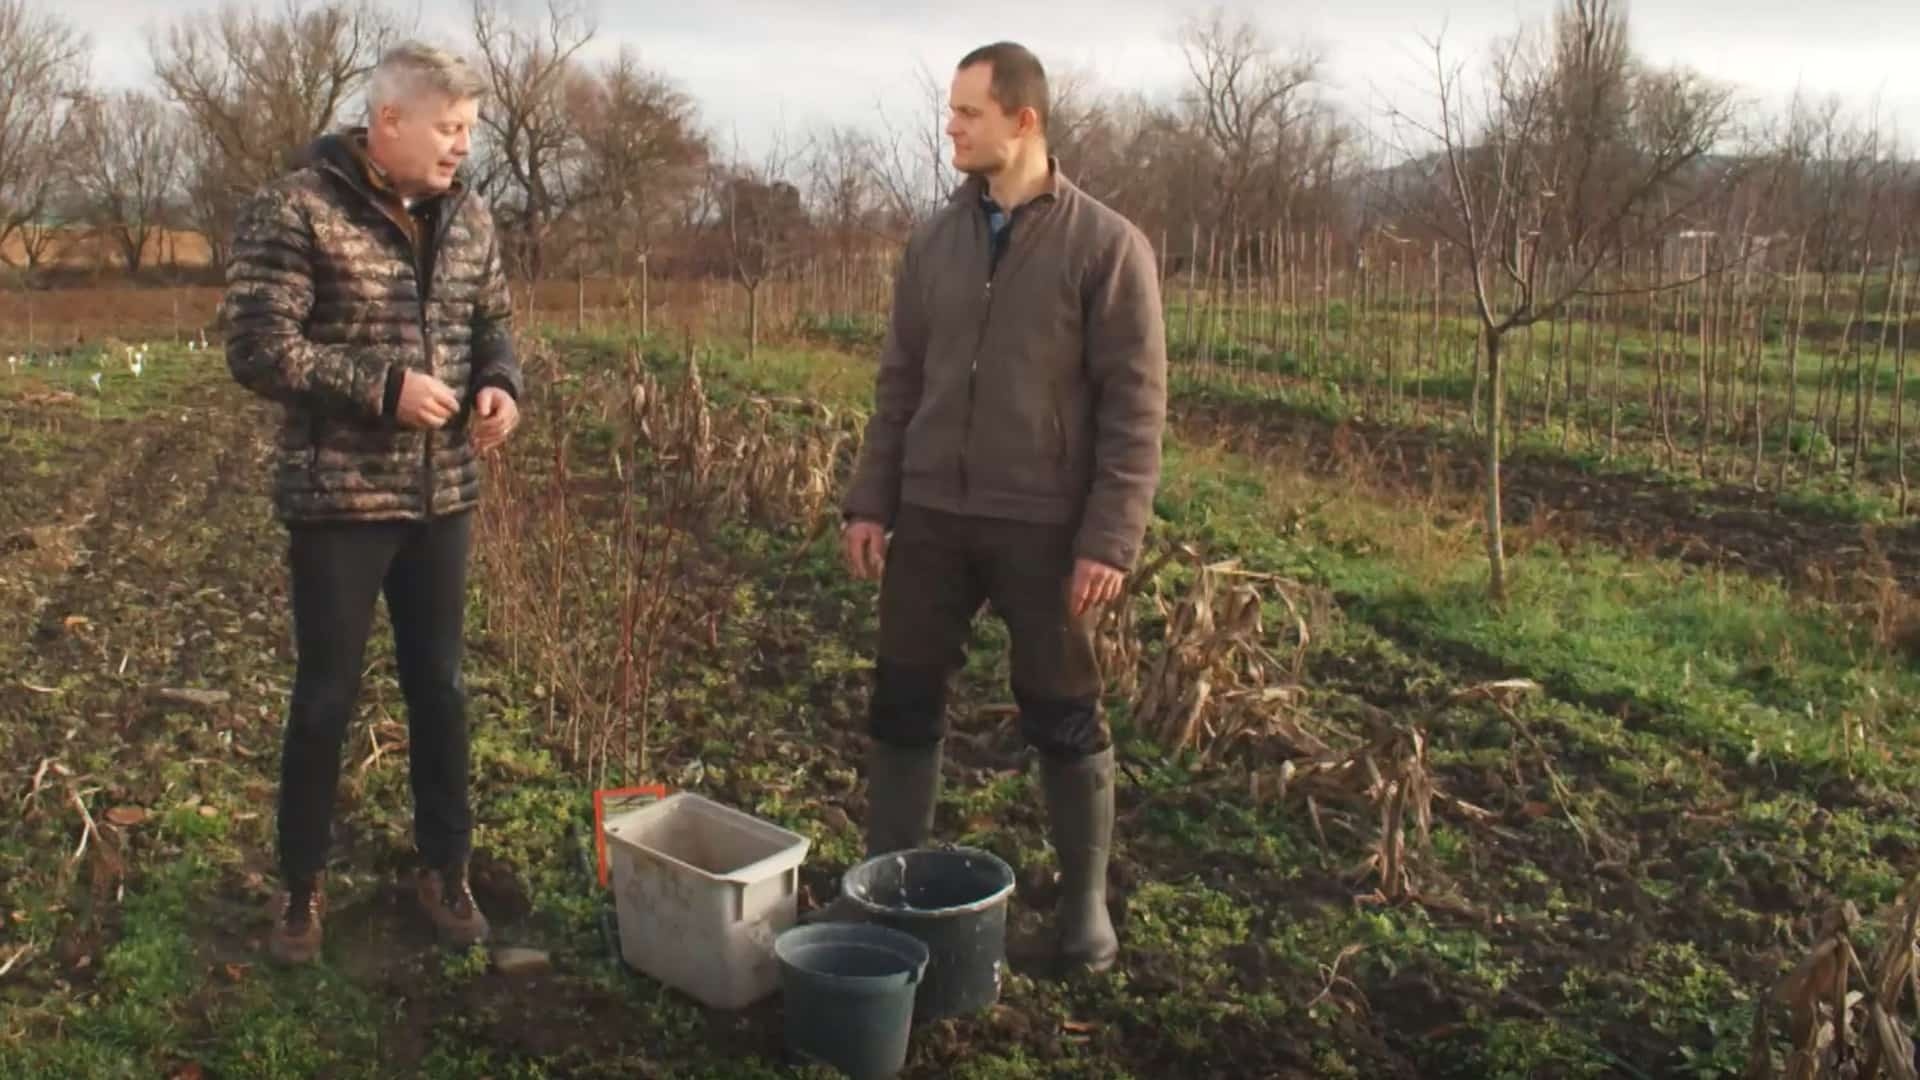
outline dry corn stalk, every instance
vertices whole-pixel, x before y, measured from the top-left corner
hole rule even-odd
[[[1163,624],[1161,650],[1149,661],[1140,645],[1135,604],[1118,603],[1102,641],[1107,669],[1123,673],[1121,689],[1135,694],[1134,722],[1155,736],[1169,752],[1198,751],[1203,761],[1242,740],[1257,741],[1291,720],[1304,699],[1299,680],[1316,621],[1326,604],[1304,587],[1277,576],[1243,571],[1234,560],[1209,563],[1188,547],[1167,550],[1136,580],[1153,582],[1152,609]],[[1288,612],[1284,657],[1269,647],[1263,607],[1271,594]],[[1194,575],[1184,594],[1170,601],[1158,572],[1176,557],[1192,565]]]
[[[1885,939],[1871,957],[1871,969],[1864,965],[1852,941],[1862,921],[1852,902],[1845,902],[1822,918],[1820,937],[1811,952],[1758,1004],[1749,1049],[1747,1080],[1920,1080],[1915,1065],[1913,1042],[1900,1019],[1909,990],[1920,1004],[1920,971],[1915,962],[1916,939],[1920,936],[1920,876],[1910,880],[1886,914]],[[1784,1014],[1790,1049],[1783,1072],[1776,1069],[1773,1048],[1775,1017]]]
[[[744,517],[763,525],[794,525],[808,532],[833,511],[834,475],[851,437],[848,423],[824,405],[793,399],[754,398],[717,410],[706,393],[696,362],[690,362],[687,378],[667,389],[650,373],[633,375],[628,398],[630,425],[639,443],[651,450],[657,469],[686,471],[684,479],[700,494],[707,521]],[[782,423],[784,416],[804,416],[804,423]]]

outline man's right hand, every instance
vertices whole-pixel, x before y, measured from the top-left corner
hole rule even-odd
[[[405,427],[420,429],[439,429],[460,412],[460,401],[449,386],[434,376],[418,371],[409,370],[405,374],[396,415],[398,422]]]
[[[843,548],[848,567],[856,579],[873,580],[880,578],[883,572],[887,542],[885,526],[872,521],[856,519],[847,525],[843,532]]]

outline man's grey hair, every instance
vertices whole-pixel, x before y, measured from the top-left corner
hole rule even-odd
[[[366,112],[369,123],[377,120],[379,108],[390,103],[402,108],[425,97],[439,94],[458,102],[482,97],[487,86],[481,76],[459,54],[422,42],[410,41],[391,48],[383,56],[371,74],[366,93]]]

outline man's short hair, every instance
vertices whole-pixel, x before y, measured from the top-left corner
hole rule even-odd
[[[992,72],[990,94],[1008,116],[1023,108],[1033,108],[1036,114],[1039,129],[1043,134],[1047,130],[1050,108],[1050,97],[1046,73],[1038,57],[1025,47],[1014,42],[1002,41],[980,47],[967,54],[956,67],[961,70],[983,63],[990,65]]]
[[[375,120],[381,106],[391,104],[402,106],[430,95],[442,95],[454,101],[480,98],[485,93],[486,83],[464,58],[450,51],[418,41],[408,41],[389,49],[382,57],[371,74],[366,95],[366,109],[369,122]]]

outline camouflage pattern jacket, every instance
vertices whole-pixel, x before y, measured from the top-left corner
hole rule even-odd
[[[390,188],[366,153],[363,128],[317,139],[298,168],[264,188],[238,215],[222,312],[229,369],[240,385],[283,406],[273,478],[273,505],[282,522],[420,520],[470,509],[479,502],[480,472],[468,436],[475,394],[487,385],[520,397],[523,377],[511,347],[509,298],[490,213],[483,200],[460,185],[408,207]],[[439,430],[404,429],[394,417],[407,370],[432,373],[462,399],[461,413]]]

